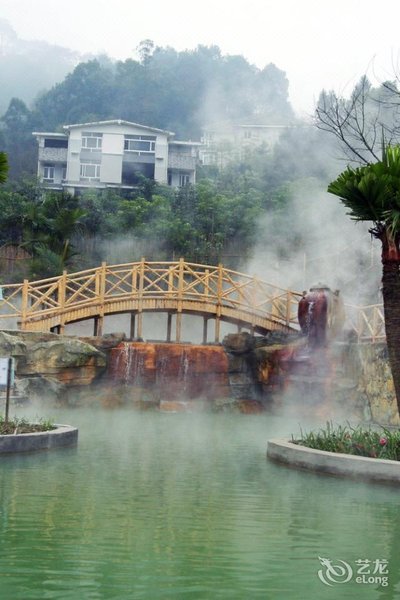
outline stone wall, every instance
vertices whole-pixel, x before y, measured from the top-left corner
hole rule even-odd
[[[400,425],[400,421],[397,406],[392,375],[389,364],[386,344],[379,343],[371,344],[341,343],[335,345],[334,350],[336,355],[338,387],[342,381],[347,386],[348,400],[352,405],[358,404],[364,407],[365,415],[375,422],[385,425]],[[339,394],[339,388],[336,393]]]

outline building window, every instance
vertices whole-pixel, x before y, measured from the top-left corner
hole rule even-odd
[[[188,174],[179,173],[179,187],[183,187],[189,184],[190,182],[190,175]]]
[[[64,166],[62,168],[62,180],[66,181],[67,172],[67,168],[68,167]]]
[[[91,181],[95,181],[100,179],[100,163],[95,163],[87,161],[81,161],[80,168],[80,179],[86,179]]]
[[[102,146],[102,133],[90,132],[82,132],[82,148],[89,150],[101,150]]]
[[[124,135],[124,150],[128,152],[134,152],[138,154],[143,153],[155,153],[156,136],[134,135]]]
[[[44,141],[44,147],[47,148],[68,148],[68,140],[61,139],[47,138]]]
[[[43,180],[47,182],[54,182],[55,165],[45,165],[43,169]]]
[[[244,133],[244,138],[246,139],[250,139],[252,137],[252,133],[251,130],[245,130]]]

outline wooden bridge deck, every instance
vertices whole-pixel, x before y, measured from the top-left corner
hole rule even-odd
[[[0,301],[0,328],[6,319],[17,319],[20,330],[43,331],[56,330],[62,333],[66,324],[89,319],[95,319],[95,334],[101,334],[104,316],[119,313],[132,313],[131,336],[142,337],[142,313],[147,312],[166,312],[168,316],[168,334],[170,338],[172,315],[176,320],[176,340],[180,341],[181,327],[181,315],[185,313],[202,315],[206,323],[209,319],[215,319],[215,340],[219,339],[220,322],[225,320],[261,333],[273,330],[289,331],[297,328],[297,306],[301,294],[279,288],[253,277],[227,269],[220,265],[216,267],[186,262],[182,259],[174,262],[149,262],[143,259],[139,262],[116,265],[103,264],[99,267],[75,273],[64,273],[60,276],[38,281],[25,281],[20,284],[2,286],[3,297]]]
[[[298,330],[297,311],[300,293],[279,288],[257,278],[219,266],[212,266],[185,262],[184,260],[165,262],[142,261],[115,265],[103,264],[99,267],[46,279],[2,286],[0,300],[0,328],[8,328],[10,322],[18,323],[20,329],[28,331],[57,331],[62,333],[67,324],[90,319],[94,319],[94,335],[102,334],[104,317],[112,314],[131,313],[131,337],[142,337],[143,331],[142,316],[144,312],[164,312],[168,314],[167,340],[171,339],[172,318],[175,318],[175,341],[181,341],[181,316],[186,313],[202,316],[204,320],[203,331],[203,341],[207,341],[207,323],[211,318],[215,323],[215,342],[220,340],[220,321],[226,321],[262,334],[272,330],[290,331]],[[377,305],[362,307],[346,305],[347,325],[353,329],[359,341],[377,341],[385,339],[384,320],[382,305]]]

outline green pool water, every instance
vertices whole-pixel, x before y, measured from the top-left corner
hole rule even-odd
[[[394,487],[356,482],[291,470],[269,462],[265,455],[268,438],[299,432],[298,423],[267,415],[211,415],[142,413],[131,410],[77,410],[46,413],[59,421],[80,427],[78,448],[0,458],[0,600],[56,599],[61,600],[108,599],[245,599],[291,600],[359,598],[374,599],[400,598],[400,490]],[[388,585],[356,582],[359,560],[368,560],[370,573],[380,564],[375,561],[387,560]],[[329,586],[318,577],[318,571],[327,574],[318,557],[330,559],[336,566],[350,565],[353,574],[349,581],[340,582],[338,576]]]

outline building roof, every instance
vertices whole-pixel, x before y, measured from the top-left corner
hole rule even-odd
[[[173,145],[192,146],[201,146],[205,145],[201,142],[193,141],[191,141],[173,140],[169,143]]]
[[[62,133],[50,132],[32,132],[32,135],[36,136],[47,137],[60,138],[62,139],[67,138],[67,135],[61,132]]]
[[[204,131],[220,132],[231,131],[237,128],[249,128],[272,129],[285,129],[292,128],[296,126],[296,124],[290,123],[281,123],[269,124],[267,123],[250,121],[246,122],[245,120],[237,121],[229,121],[225,120],[206,124],[203,128]]]
[[[66,125],[62,126],[65,130],[69,130],[74,128],[91,127],[98,125],[115,125],[132,126],[137,127],[142,129],[165,134],[170,137],[176,135],[172,132],[153,127],[124,120],[118,119],[108,120],[92,122]]]
[[[294,128],[294,125],[274,125],[254,124],[235,124],[234,127],[243,128],[250,128],[271,129],[283,129]]]

